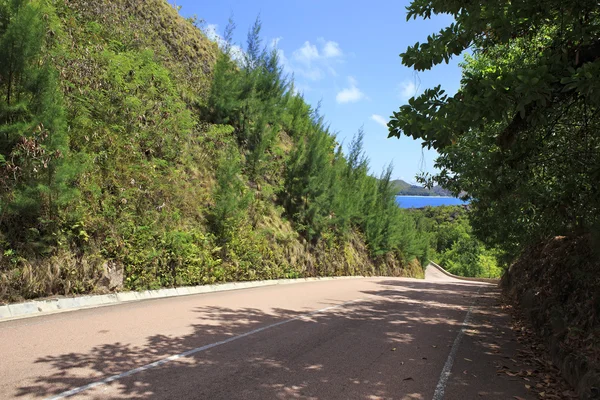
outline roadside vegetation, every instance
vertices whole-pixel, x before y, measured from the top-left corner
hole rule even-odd
[[[462,66],[463,74],[459,91],[449,95],[440,87],[428,89],[401,107],[390,122],[390,136],[406,135],[422,141],[424,146],[437,150],[441,154],[436,163],[441,172],[433,176],[423,175],[420,180],[429,185],[437,183],[457,195],[461,193],[471,199],[473,228],[481,240],[502,250],[508,259],[514,259],[526,246],[556,235],[574,235],[597,232],[600,219],[597,181],[600,168],[600,113],[600,12],[595,1],[561,1],[494,3],[483,8],[477,3],[467,5],[458,1],[416,0],[409,5],[407,19],[448,12],[455,20],[450,26],[407,49],[401,56],[403,64],[418,71],[428,70],[467,50]]]
[[[166,1],[92,1],[2,0],[0,10],[0,300],[9,301],[42,296],[203,284],[226,281],[362,274],[422,276],[429,249],[427,234],[420,230],[414,216],[396,206],[388,168],[377,178],[371,176],[362,145],[363,133],[360,129],[344,154],[322,115],[295,92],[293,80],[282,73],[276,50],[262,44],[259,21],[251,28],[242,54],[232,52],[230,28],[221,43],[210,42],[192,20],[184,19]]]
[[[505,269],[498,262],[499,251],[494,248],[490,248],[477,238],[473,231],[469,217],[468,206],[443,206],[439,207],[428,207],[421,209],[410,210],[415,216],[421,229],[429,234],[429,241],[430,245],[429,254],[430,259],[451,273],[459,276],[483,278],[500,278]]]

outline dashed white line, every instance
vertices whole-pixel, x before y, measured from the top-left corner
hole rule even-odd
[[[444,398],[445,390],[454,362],[461,341],[465,331],[466,326],[470,324],[472,312],[475,306],[475,300],[474,300],[468,311],[462,324],[461,328],[456,337],[441,374],[432,400],[443,400]],[[479,288],[476,297],[479,295],[481,288]]]

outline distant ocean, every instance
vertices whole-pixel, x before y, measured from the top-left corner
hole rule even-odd
[[[453,197],[424,196],[396,196],[396,200],[400,207],[405,208],[422,208],[428,206],[436,207],[438,206],[442,206],[459,205],[468,204],[468,202],[463,201],[460,199]]]

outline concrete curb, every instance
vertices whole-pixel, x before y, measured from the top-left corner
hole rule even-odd
[[[452,274],[447,271],[442,267],[434,262],[430,260],[429,263],[428,267],[432,266],[437,269],[445,275],[452,278],[465,281],[480,282],[487,283],[498,284],[500,283],[500,279],[483,278],[471,278],[459,276]]]
[[[349,277],[331,277],[288,279],[238,282],[188,287],[167,288],[137,292],[124,292],[101,295],[87,295],[79,297],[73,297],[57,298],[4,305],[0,306],[0,323],[10,320],[32,317],[50,314],[131,302],[153,299],[158,299],[199,294],[243,289],[279,285],[321,281],[366,278],[362,276],[353,276]]]

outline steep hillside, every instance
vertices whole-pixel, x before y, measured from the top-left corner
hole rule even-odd
[[[259,22],[249,32],[250,45],[243,61],[235,61],[193,25],[164,0],[68,1],[24,0],[0,5],[0,91],[6,95],[0,107],[0,301],[51,295],[209,283],[223,281],[325,275],[359,274],[422,275],[419,260],[425,258],[428,245],[411,216],[395,206],[388,173],[379,180],[368,176],[360,133],[346,158],[318,115],[293,91],[292,82],[282,75],[275,52],[261,51]]]

